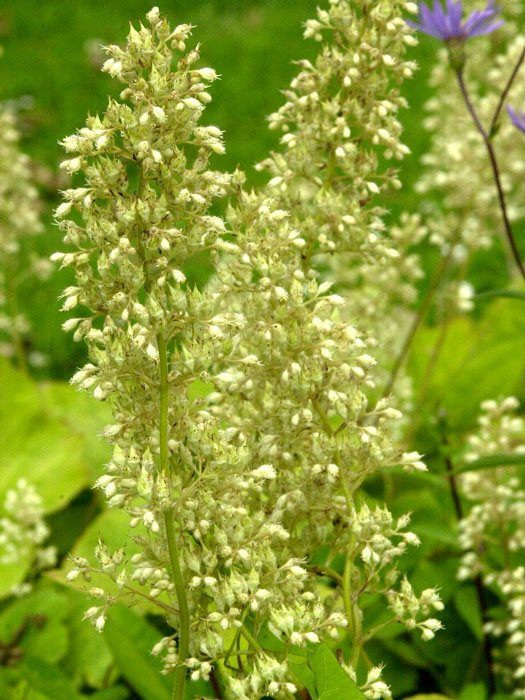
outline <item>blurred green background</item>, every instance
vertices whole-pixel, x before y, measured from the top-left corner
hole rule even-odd
[[[58,164],[64,155],[58,141],[82,126],[87,113],[104,110],[108,94],[117,94],[120,85],[99,70],[103,55],[100,45],[125,41],[129,21],[138,22],[152,6],[153,0],[4,0],[0,5],[0,44],[5,51],[0,63],[0,101],[13,102],[19,113],[23,135],[22,148],[36,161],[36,172],[44,199],[46,234],[37,244],[44,255],[59,248],[60,237],[51,220],[57,189],[65,185],[57,174]],[[252,166],[276,144],[276,135],[268,130],[265,117],[282,103],[281,90],[286,87],[295,70],[292,60],[313,56],[318,48],[314,42],[302,39],[302,23],[315,14],[316,0],[168,0],[159,6],[173,24],[190,21],[195,27],[195,39],[202,43],[202,63],[213,66],[223,77],[213,88],[214,99],[204,118],[225,130],[227,150],[218,167],[229,170],[240,164],[254,184],[260,179]],[[60,329],[61,319],[56,298],[67,283],[67,273],[56,274],[47,284],[28,284],[27,293],[32,299],[28,309],[34,331],[34,344],[49,360],[43,375],[67,379],[83,359],[83,347],[74,344]],[[427,94],[426,77],[435,45],[425,42],[413,53],[423,67],[405,89],[412,106],[405,114],[407,141],[414,154],[404,164],[405,188],[389,203],[394,211],[406,204],[413,207],[411,185],[418,173],[418,162],[427,138],[421,126],[422,106]]]

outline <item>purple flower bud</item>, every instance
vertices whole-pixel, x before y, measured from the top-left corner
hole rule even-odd
[[[424,33],[447,42],[455,40],[463,42],[472,37],[488,34],[499,28],[505,22],[496,18],[500,10],[495,6],[495,0],[488,0],[485,9],[472,12],[464,22],[462,22],[463,10],[462,0],[447,0],[444,7],[438,0],[434,0],[432,11],[424,2],[419,3],[419,22],[406,21],[410,26]]]

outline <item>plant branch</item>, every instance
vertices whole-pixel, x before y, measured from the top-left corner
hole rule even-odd
[[[343,581],[343,577],[336,571],[330,567],[326,566],[319,565],[315,565],[311,567],[310,566],[310,570],[317,575],[329,578],[339,585],[342,585]]]
[[[262,648],[259,644],[255,638],[251,633],[244,624],[241,628],[241,633],[249,643],[254,650],[258,652],[263,652]]]
[[[513,70],[501,95],[490,126],[488,133],[489,138],[493,138],[495,134],[501,112],[511,88],[525,59],[525,47],[521,53],[516,64],[515,65]]]
[[[525,268],[521,260],[508,214],[506,200],[501,180],[501,176],[499,166],[490,135],[484,128],[482,124],[468,92],[464,77],[463,71],[460,67],[456,72],[459,88],[468,111],[485,145],[489,159],[495,184],[505,232],[508,241],[515,261],[524,280],[525,278]]]

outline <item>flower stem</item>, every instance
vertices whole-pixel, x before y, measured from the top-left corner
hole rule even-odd
[[[244,624],[243,624],[241,628],[241,633],[249,643],[254,650],[258,652],[263,652],[262,648],[254,637]]]
[[[497,192],[498,200],[502,216],[504,226],[504,230],[512,252],[515,261],[523,278],[525,279],[525,268],[521,260],[514,236],[508,214],[505,195],[502,184],[499,166],[490,135],[485,129],[482,124],[468,92],[464,77],[463,68],[458,68],[456,72],[459,88],[468,111],[478,131],[482,138],[486,148],[490,163]]]
[[[360,613],[357,600],[352,600],[352,574],[354,563],[354,536],[351,535],[347,549],[343,577],[333,578],[341,585],[344,608],[348,624],[348,630],[352,640],[352,664],[356,669],[362,649],[362,626]],[[355,512],[353,493],[346,479],[343,466],[341,465],[340,472],[341,482],[345,497],[349,514]],[[329,437],[335,438],[336,434],[332,429],[327,416],[317,398],[311,401],[320,418],[325,431]],[[327,575],[329,570],[325,569]]]
[[[522,65],[525,59],[525,47],[521,53],[516,64],[515,65],[513,70],[501,95],[490,126],[488,133],[489,138],[493,138],[495,134],[501,112],[505,103],[506,99]]]
[[[179,664],[175,671],[173,694],[173,700],[183,700],[185,683],[186,668],[184,664],[189,654],[190,616],[184,581],[180,565],[172,511],[167,509],[164,513],[164,522],[172,576],[175,588],[179,610],[179,635],[178,648]],[[163,333],[159,333],[157,337],[160,371],[160,415],[159,419],[160,465],[161,472],[165,474],[167,481],[170,486],[169,490],[171,495],[171,478],[169,466],[168,435],[168,359],[166,343]]]

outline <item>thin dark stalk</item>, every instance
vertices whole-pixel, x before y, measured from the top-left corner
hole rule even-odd
[[[494,695],[496,687],[495,675],[494,674],[492,649],[490,639],[483,629],[488,617],[488,610],[485,597],[485,592],[481,575],[478,574],[474,580],[476,592],[482,623],[482,641],[483,649],[487,671],[487,684],[490,698]],[[444,459],[451,496],[457,521],[461,521],[464,516],[464,512],[459,492],[454,466],[451,458],[448,454],[448,443],[446,436],[442,436],[446,454]]]
[[[506,101],[508,95],[521,67],[525,59],[525,47],[521,53],[515,66],[501,95],[488,132],[489,139],[494,136],[501,112]]]
[[[221,684],[220,684],[217,672],[215,666],[210,673],[210,683],[212,686],[215,696],[217,700],[222,700],[223,697]]]
[[[513,256],[523,278],[525,280],[525,268],[521,260],[508,215],[505,194],[502,186],[499,166],[493,145],[489,134],[485,129],[482,124],[468,92],[464,78],[463,70],[460,68],[456,72],[459,87],[466,106],[473,121],[484,142],[491,166],[498,197],[499,206],[501,211],[505,233],[511,248]]]
[[[456,476],[454,472],[454,469],[451,458],[447,455],[445,458],[445,462],[447,474],[447,477],[449,484],[451,496],[453,502],[456,518],[458,522],[463,519],[464,513],[459,493]]]

